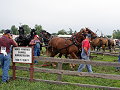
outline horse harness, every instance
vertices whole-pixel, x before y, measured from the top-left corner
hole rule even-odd
[[[65,43],[64,47],[59,49],[56,49],[55,53],[56,51],[57,53],[64,49],[66,49],[67,53],[68,51],[68,47],[69,47],[73,45],[77,46],[79,49],[79,46],[83,45],[82,44],[78,42],[78,38],[75,36],[74,36],[69,39],[64,39],[66,40]],[[72,43],[68,45],[67,46],[67,42],[68,40],[72,41]]]

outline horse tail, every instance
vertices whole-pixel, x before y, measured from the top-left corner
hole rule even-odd
[[[100,47],[101,47],[103,43],[102,39],[100,39]]]
[[[52,50],[52,46],[47,46],[46,49],[46,55],[49,56],[50,55]]]
[[[40,44],[40,50],[42,50],[42,46],[43,46],[41,42]]]
[[[108,41],[108,48],[111,49],[111,43],[109,38]]]
[[[108,45],[108,38],[106,42],[106,48]]]

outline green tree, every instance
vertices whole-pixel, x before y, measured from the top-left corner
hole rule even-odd
[[[41,25],[37,25],[36,23],[35,27],[37,34],[40,35],[40,33],[43,29]]]
[[[111,38],[113,36],[111,35],[105,35],[109,38]]]
[[[25,35],[29,34],[30,32],[30,27],[27,25],[22,25],[22,27],[23,27],[25,31],[24,30]]]
[[[113,33],[113,38],[116,39],[120,39],[120,30],[114,30]]]
[[[4,29],[2,29],[1,31],[0,29],[0,33],[4,33]]]
[[[63,29],[57,32],[59,33],[56,34],[60,35],[58,34],[64,35],[68,33]]]
[[[11,25],[11,30],[12,34],[17,35],[18,33],[18,27],[17,29],[15,25],[13,25],[12,27]]]
[[[57,33],[52,33],[52,35],[57,35]]]

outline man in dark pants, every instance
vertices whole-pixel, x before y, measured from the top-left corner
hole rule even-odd
[[[120,63],[120,40],[118,44],[119,46],[119,54],[118,59],[118,63]],[[116,67],[116,71],[120,71],[120,67]]]
[[[10,49],[11,45],[16,46],[18,46],[16,42],[14,42],[16,41],[12,39],[10,32],[10,30],[5,30],[3,35],[0,39],[0,59],[2,70],[2,82],[7,82],[9,80],[9,76],[8,72],[10,64],[11,57],[10,54]]]

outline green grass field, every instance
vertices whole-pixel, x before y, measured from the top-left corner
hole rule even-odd
[[[8,83],[1,84],[0,86],[0,90],[100,90],[102,89],[90,88],[85,88],[76,86],[68,85],[64,85],[50,84],[42,82],[30,82],[26,80],[25,80],[15,79],[17,80],[12,80]],[[62,81],[67,82],[76,83],[85,84],[98,85],[105,86],[116,87],[120,87],[120,80],[105,79],[99,78],[84,77],[80,77],[74,76],[63,75]],[[120,75],[120,71],[118,72],[115,71],[115,67],[101,66],[92,66],[93,70],[94,73],[98,73],[111,74]],[[56,74],[41,73],[35,72],[34,74],[34,78],[37,79],[54,80],[56,80],[57,76]],[[93,60],[98,61],[106,61],[113,62],[118,59],[118,57],[108,56],[106,56],[98,55],[97,58],[93,58]],[[17,76],[22,77],[29,77],[29,72],[20,70],[15,71],[17,72]],[[63,69],[66,70],[70,70],[69,64],[63,64]],[[43,67],[46,68],[54,68],[51,66],[46,66],[48,67]],[[24,64],[16,64],[19,66],[24,66]],[[78,65],[75,67],[75,71],[77,71]],[[12,76],[12,72],[10,69],[10,76]],[[87,72],[86,68],[85,70],[84,68],[83,72]],[[0,71],[0,76],[1,74],[1,69]],[[42,64],[40,61],[39,64]],[[91,54],[94,55],[96,54]],[[25,65],[28,66],[30,65]],[[40,66],[39,68],[41,68]]]

